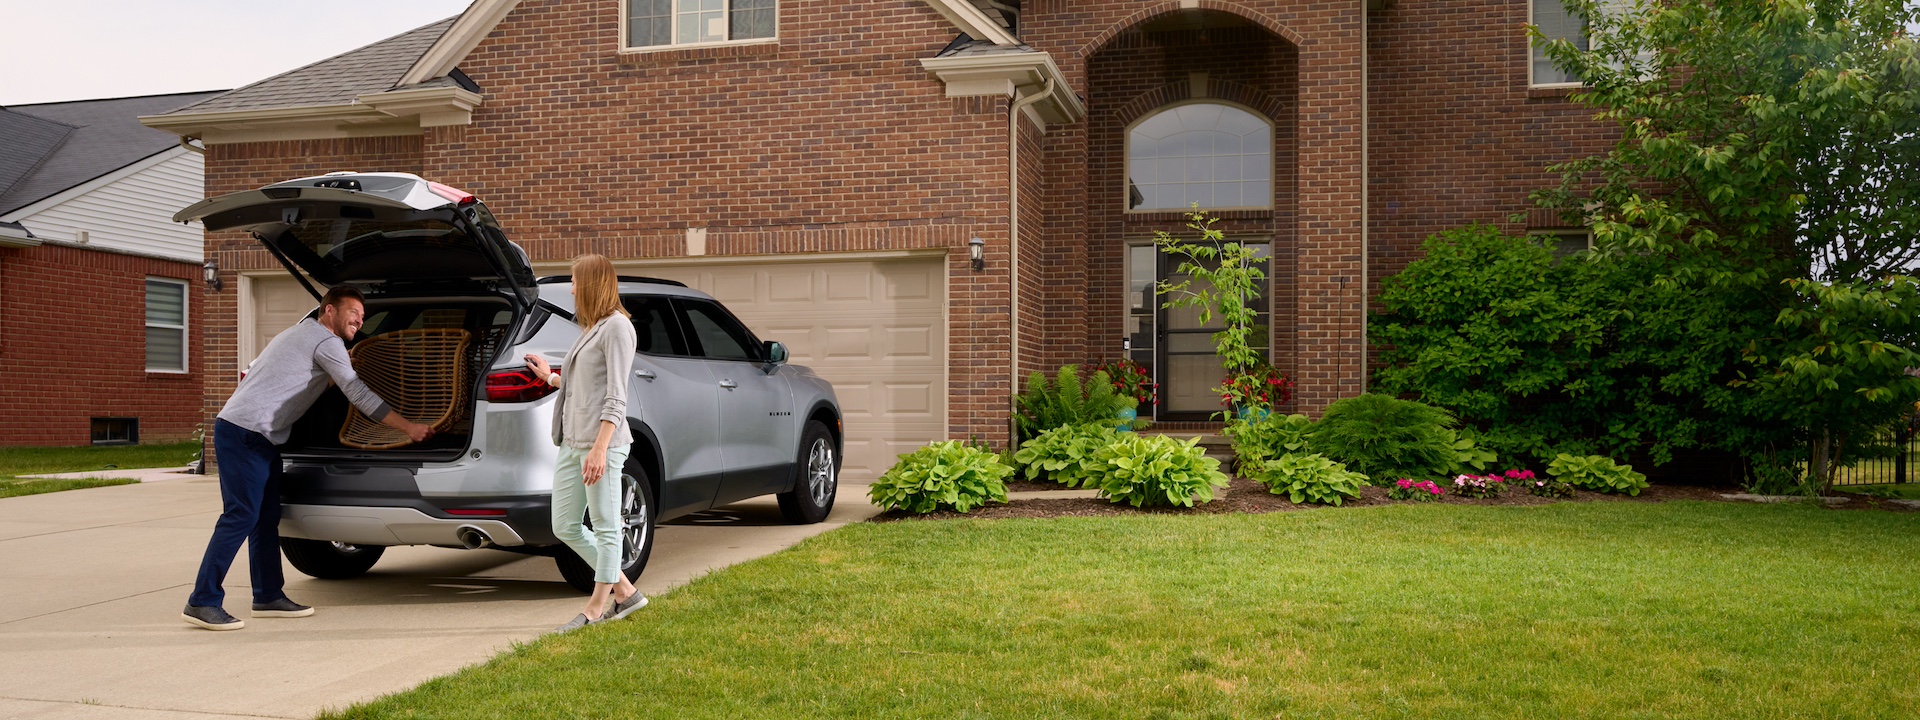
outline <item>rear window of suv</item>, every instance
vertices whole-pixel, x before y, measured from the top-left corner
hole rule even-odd
[[[671,305],[667,298],[656,296],[622,295],[622,304],[629,314],[636,332],[636,351],[647,354],[685,356],[691,355],[674,318]]]

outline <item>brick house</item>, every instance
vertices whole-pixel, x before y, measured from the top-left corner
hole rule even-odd
[[[542,270],[560,270],[577,252],[607,253],[624,271],[679,279],[715,294],[757,329],[835,382],[847,407],[849,474],[875,474],[906,449],[938,437],[1006,440],[1009,396],[1027,372],[1130,356],[1153,369],[1162,387],[1162,427],[1197,429],[1214,409],[1219,365],[1194,315],[1160,310],[1145,290],[1168,269],[1150,247],[1154,230],[1182,231],[1189,202],[1213,211],[1230,237],[1265,247],[1270,359],[1299,382],[1294,410],[1311,412],[1364,389],[1368,356],[1363,317],[1380,278],[1405,266],[1426,234],[1473,221],[1552,232],[1511,222],[1553,161],[1601,149],[1609,137],[1529,49],[1524,28],[1540,3],[1543,28],[1568,25],[1555,0],[1300,3],[1277,0],[880,0],[852,5],[811,0],[479,0],[461,15],[143,122],[206,143],[208,195],[334,170],[407,170],[482,196]],[[240,365],[310,304],[247,237],[212,233],[206,247],[235,291],[207,297],[207,412],[218,410]]]
[[[202,420],[200,350],[203,231],[169,221],[174,210],[201,195],[201,154],[181,146],[178,136],[141,126],[136,116],[169,111],[219,94],[194,93],[10,106],[0,112],[0,228],[0,364],[15,369],[33,390],[0,396],[0,446],[58,446],[190,439]]]

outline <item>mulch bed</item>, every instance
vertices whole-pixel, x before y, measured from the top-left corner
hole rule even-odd
[[[1217,492],[1214,501],[1189,508],[1162,507],[1136,508],[1098,498],[1045,498],[1017,499],[1005,504],[976,509],[964,514],[946,510],[919,516],[896,510],[873,517],[873,523],[913,519],[979,519],[1042,518],[1144,514],[1205,514],[1258,513],[1319,510],[1325,506],[1295,504],[1253,481],[1234,477],[1230,486]],[[1576,490],[1572,499],[1551,499],[1513,491],[1494,498],[1472,499],[1448,495],[1431,502],[1457,505],[1528,506],[1567,502],[1662,502],[1681,500],[1728,502],[1721,494],[1738,490],[1676,485],[1654,485],[1635,497]],[[1415,503],[1388,499],[1383,487],[1364,487],[1360,498],[1349,500],[1341,507],[1359,507]],[[1854,500],[1833,509],[1881,509],[1909,512],[1913,509],[1852,495]],[[1066,490],[1063,485],[1022,481],[1006,483],[1009,492]]]

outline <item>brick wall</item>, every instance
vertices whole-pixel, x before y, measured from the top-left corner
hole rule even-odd
[[[140,438],[144,444],[190,440],[198,423],[203,375],[195,369],[205,356],[200,340],[208,315],[199,265],[49,244],[31,248],[0,250],[0,362],[13,376],[8,392],[0,394],[0,446],[69,446],[90,444],[92,417],[138,417]],[[145,280],[150,276],[188,281],[188,373],[149,373],[145,371]]]

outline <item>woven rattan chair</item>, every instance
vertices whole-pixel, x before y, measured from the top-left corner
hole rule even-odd
[[[420,329],[395,331],[362,340],[349,353],[358,377],[404,418],[432,426],[437,432],[457,422],[466,397],[466,352],[472,336],[463,329]],[[358,449],[388,449],[413,444],[404,432],[369,418],[356,407],[351,407],[338,436],[341,444]]]

